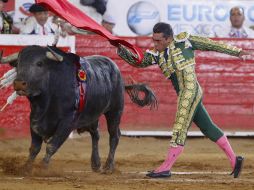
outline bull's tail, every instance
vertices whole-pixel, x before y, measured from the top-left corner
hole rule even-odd
[[[158,102],[156,97],[154,93],[146,84],[140,83],[132,83],[134,84],[125,85],[125,89],[129,96],[130,96],[131,101],[138,105],[142,107],[146,106],[150,106],[150,109],[158,108]]]

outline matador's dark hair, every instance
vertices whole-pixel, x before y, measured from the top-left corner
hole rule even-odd
[[[230,10],[230,17],[232,15],[232,11],[236,9],[239,9],[242,13],[242,15],[246,14],[244,12],[244,8],[243,7],[235,6],[236,7],[232,7]]]
[[[163,35],[165,38],[172,37],[173,37],[174,33],[173,35],[173,31],[171,25],[163,22],[158,22],[160,23],[155,24],[153,28],[153,33],[163,33]]]

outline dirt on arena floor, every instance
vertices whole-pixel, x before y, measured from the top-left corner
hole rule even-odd
[[[0,189],[5,190],[68,190],[72,189],[97,190],[124,190],[128,189],[149,190],[208,190],[212,189],[221,190],[231,190],[233,189],[250,190],[254,189],[254,139],[248,139],[234,138],[230,140],[234,149],[239,155],[243,155],[245,158],[244,168],[240,177],[236,179],[229,175],[231,171],[229,164],[225,155],[215,144],[204,138],[188,139],[184,152],[174,166],[172,170],[173,174],[171,178],[163,179],[150,179],[145,176],[146,171],[153,169],[163,161],[166,154],[169,143],[169,139],[149,138],[151,137],[139,138],[121,137],[115,159],[116,169],[114,173],[109,175],[92,172],[90,168],[91,142],[89,134],[84,134],[80,138],[68,139],[60,149],[53,157],[49,169],[45,171],[39,167],[42,158],[45,152],[45,145],[36,160],[34,168],[32,173],[28,175],[20,174],[18,169],[25,161],[28,154],[28,150],[30,142],[30,138],[24,139],[0,140],[0,164],[1,168],[0,175]],[[108,136],[106,132],[102,132],[100,142],[100,154],[104,164],[108,151]]]

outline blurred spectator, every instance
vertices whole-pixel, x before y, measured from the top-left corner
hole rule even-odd
[[[56,28],[57,30],[57,25],[52,22],[53,17],[49,17],[49,13],[47,9],[39,4],[34,4],[30,7],[29,11],[34,15],[32,16],[27,18],[24,23],[24,26],[21,27],[20,32],[22,34],[29,34],[46,35],[50,35],[55,34]]]
[[[113,34],[113,29],[115,26],[116,22],[114,18],[115,17],[113,17],[107,12],[105,12],[102,18],[102,23],[101,23],[103,27],[107,29],[109,32]]]
[[[1,34],[11,34],[12,32],[13,21],[12,17],[5,12],[3,10],[6,2],[8,2],[8,0],[0,0],[0,28]]]
[[[72,3],[87,15],[97,22],[97,23],[101,23],[102,19],[102,15],[105,13],[106,9],[106,1],[104,0],[71,0]]]
[[[232,7],[230,11],[230,17],[231,27],[227,28],[223,28],[218,31],[215,31],[214,37],[218,37],[241,38],[254,38],[254,31],[249,28],[245,27],[244,24],[245,17],[244,13],[244,9],[241,7]]]
[[[102,15],[105,13],[106,9],[106,1],[104,0],[80,0],[80,3],[85,6],[91,6],[95,8],[97,12],[101,14]]]

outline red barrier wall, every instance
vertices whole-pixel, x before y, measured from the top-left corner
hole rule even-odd
[[[204,52],[196,51],[196,60],[197,62],[196,69],[199,81],[204,91],[204,103],[208,111],[216,124],[224,129],[237,130],[254,130],[254,65],[253,61],[248,61],[244,62],[237,58],[214,52]],[[112,46],[104,39],[100,37],[91,35],[92,36],[77,36],[76,43],[76,50],[78,55],[83,56],[99,54],[107,56],[113,59],[119,67],[125,79],[131,76],[137,81],[149,84],[155,92],[159,101],[159,106],[158,110],[149,110],[149,108],[140,108],[133,104],[126,95],[125,109],[121,126],[122,129],[149,129],[158,130],[163,128],[168,129],[172,124],[175,116],[176,104],[176,96],[170,81],[166,80],[156,66],[142,69],[138,69],[130,66],[118,57],[116,53],[116,48]],[[15,101],[14,105],[8,106],[4,111],[0,113],[0,134],[9,135],[14,131],[16,135],[23,135],[28,133],[29,119],[29,106],[28,102],[24,97],[20,97]],[[250,50],[254,49],[254,40],[242,40],[224,39],[225,42]],[[146,37],[140,37],[138,38],[125,38],[130,42],[139,46],[145,49],[151,47],[152,43],[151,39]],[[10,88],[1,90],[0,105],[4,105],[7,98],[11,93],[11,86]],[[0,71],[1,76],[8,66],[1,66]],[[106,122],[102,122],[103,127]]]

